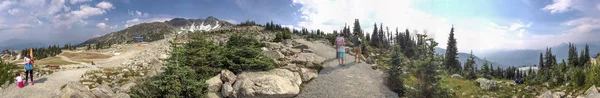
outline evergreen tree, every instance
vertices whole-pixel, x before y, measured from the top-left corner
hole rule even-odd
[[[484,76],[484,77],[489,75],[491,71],[490,70],[489,64],[486,58],[484,58],[484,62],[482,66],[481,71],[482,76]]]
[[[370,42],[371,37],[368,33],[364,33],[366,34],[366,38],[365,36],[367,42]],[[363,44],[363,46],[364,46],[364,45]]]
[[[371,36],[370,43],[371,41],[371,46],[377,47],[378,39],[379,41],[378,34],[378,29],[376,23],[374,25],[374,29]]]
[[[552,56],[554,56],[551,51],[553,50],[551,48],[547,48],[546,51],[545,60],[543,61],[545,61],[543,69],[544,68],[550,68],[552,67],[554,63],[553,59],[554,57]]]
[[[538,67],[541,69],[545,68],[544,67],[544,62],[543,55],[541,52],[540,54]]]
[[[378,37],[378,41],[377,46],[378,48],[383,49],[384,48],[383,45],[385,41],[385,37],[383,29],[382,23],[380,23],[380,28],[378,34],[379,32]]]
[[[465,78],[470,79],[474,79],[476,78],[475,69],[476,71],[475,64],[476,64],[474,60],[475,58],[472,52],[472,50],[470,54],[470,55],[466,62],[464,66],[463,72],[463,76],[464,74]]]
[[[570,43],[569,44],[568,60],[569,63],[568,64],[572,66],[577,66],[575,67],[579,66],[578,59],[577,49],[576,48],[574,44]]]
[[[588,64],[589,60],[590,60],[589,51],[589,47],[586,43],[586,46],[584,50],[582,50],[582,53],[580,55],[580,62],[581,64],[579,65],[583,65]]]
[[[454,29],[452,26],[449,36],[446,51],[444,59],[444,65],[446,65],[446,69],[448,69],[453,73],[459,73],[460,69],[462,69],[458,60],[457,45],[456,39],[454,37]]]
[[[353,33],[359,35],[360,38],[364,38],[364,35],[359,22],[359,19],[355,19],[353,30]]]

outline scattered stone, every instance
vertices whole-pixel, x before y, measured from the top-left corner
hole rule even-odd
[[[496,90],[497,86],[495,81],[494,80],[490,80],[483,78],[480,78],[476,79],[476,80],[479,85],[481,89],[492,91],[492,90]]]
[[[289,70],[295,72],[299,72],[300,71],[300,67],[299,67],[295,64],[287,64],[286,66],[282,67],[280,67],[280,68]]]
[[[222,94],[218,94],[217,92],[208,92],[206,96],[208,97],[206,98],[226,98],[220,95]]]
[[[233,90],[234,90],[231,83],[229,82],[225,82],[222,87],[221,91],[221,95],[224,97],[229,97],[233,94]]]
[[[315,79],[318,75],[317,71],[314,69],[305,68],[301,68],[302,77],[302,81],[305,82],[307,82],[313,79],[314,77]]]
[[[463,79],[464,78],[460,75],[458,74],[454,74],[450,76],[452,77],[451,78]]]
[[[260,98],[268,97],[271,98],[287,98],[296,96],[300,91],[299,87],[302,81],[302,80],[299,74],[285,69],[274,69],[269,71],[263,72],[244,72],[238,75],[238,78],[233,86],[234,90],[234,97],[243,98],[241,97]]]
[[[80,83],[76,82],[70,82],[66,84],[66,85],[61,91],[59,95],[62,98],[93,98],[95,97],[93,93],[89,91],[89,89],[87,87]]]
[[[374,64],[374,59],[375,58],[371,57],[375,55],[372,55],[368,57],[366,61],[367,64]]]
[[[130,95],[125,93],[119,93],[114,96],[116,98],[130,98]]]
[[[306,45],[302,44],[302,45],[295,46],[292,48],[301,49],[308,49],[310,48]]]
[[[552,92],[550,90],[546,90],[542,95],[538,96],[538,98],[553,98]]]
[[[566,96],[565,97],[566,93],[564,92],[555,92],[551,95],[553,95],[553,98],[565,98]]]
[[[232,71],[226,70],[222,70],[220,76],[221,74],[221,80],[224,82],[234,83],[235,82],[237,77]]]
[[[220,73],[219,75],[213,77],[205,81],[206,84],[208,84],[208,91],[211,92],[218,92],[221,87],[223,82],[222,82],[220,78],[221,77]]]
[[[101,98],[113,98],[110,96],[114,96],[115,94],[108,85],[104,84],[105,85],[101,85],[93,89],[92,88],[92,92],[96,97]]]
[[[267,51],[270,50],[266,47],[261,47],[261,50],[263,51]]]
[[[524,89],[528,91],[532,91],[533,89],[534,88],[530,86],[526,86]]]
[[[135,83],[132,82],[128,83],[124,85],[119,88],[120,92],[127,93],[129,93],[131,88],[137,84]]]
[[[268,43],[268,48],[271,49],[275,50],[280,48],[283,46],[279,43]]]
[[[313,53],[313,50],[311,49],[303,49],[303,51],[301,52],[308,53]]]

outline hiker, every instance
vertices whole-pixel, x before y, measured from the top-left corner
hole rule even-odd
[[[15,78],[16,82],[14,83],[16,83],[18,88],[23,88],[24,86],[22,79],[23,81],[23,79],[17,71]]]
[[[353,41],[354,45],[354,50],[356,55],[355,56],[355,62],[361,63],[360,58],[362,52],[361,48],[362,48],[361,46],[362,42],[358,34],[357,33],[353,34],[355,35],[355,37]]]
[[[24,60],[25,64],[24,67],[26,71],[25,72],[25,78],[26,76],[24,84],[27,84],[29,79],[31,80],[31,85],[34,85],[33,76],[33,65],[34,59],[33,61],[29,55],[25,56]]]
[[[340,65],[343,65],[344,63],[344,55],[345,49],[344,44],[345,44],[344,40],[345,41],[342,34],[337,34],[336,43],[337,52],[337,56],[336,56]]]

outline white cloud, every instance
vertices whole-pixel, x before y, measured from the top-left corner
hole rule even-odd
[[[53,20],[53,22],[60,26],[66,26],[70,28],[71,23],[78,22],[76,21],[82,22],[85,24],[87,23],[82,19],[86,19],[92,16],[94,16],[101,15],[106,13],[106,11],[100,8],[91,7],[88,5],[81,5],[79,10],[72,11],[68,13],[55,16]]]
[[[16,8],[8,10],[8,13],[11,15],[15,15],[19,13],[20,13],[20,9]]]
[[[231,19],[226,19],[224,20],[230,23],[235,24],[240,23],[238,21]]]
[[[52,0],[48,9],[46,10],[48,10],[47,13],[49,15],[54,15],[54,14],[64,10],[65,11],[67,11],[71,8],[66,7],[65,4],[65,0]]]
[[[106,21],[110,20],[108,18],[104,18],[105,22]]]
[[[106,24],[101,22],[102,23],[99,23],[95,26],[102,30],[106,30],[107,29],[107,25]]]
[[[553,14],[556,13],[561,13],[566,12],[570,10],[571,10],[572,2],[571,0],[553,0],[553,4],[548,5],[543,8],[542,9],[542,10],[549,11]]]
[[[88,2],[92,0],[70,0],[71,5],[72,4],[76,4],[79,3]]]
[[[600,9],[600,4],[597,4],[596,7],[599,11]]]
[[[135,11],[131,11],[128,13],[132,16],[137,17],[147,17],[150,15],[148,13],[144,13],[137,10]]]
[[[96,6],[103,9],[113,9],[114,8],[112,4],[108,2],[104,1],[101,2],[96,5]]]
[[[5,0],[7,1],[2,1],[0,4],[0,10],[3,10],[14,4],[15,4],[15,2],[10,0]]]

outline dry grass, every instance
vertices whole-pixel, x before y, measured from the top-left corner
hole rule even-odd
[[[60,55],[73,59],[104,59],[112,57],[110,56],[112,55],[107,55],[98,53],[84,52],[78,53],[64,52],[60,54]]]
[[[38,65],[62,65],[77,64],[75,63],[70,62],[60,59],[62,58],[56,57],[49,57],[51,58],[40,59],[42,60],[37,60],[35,64]]]

